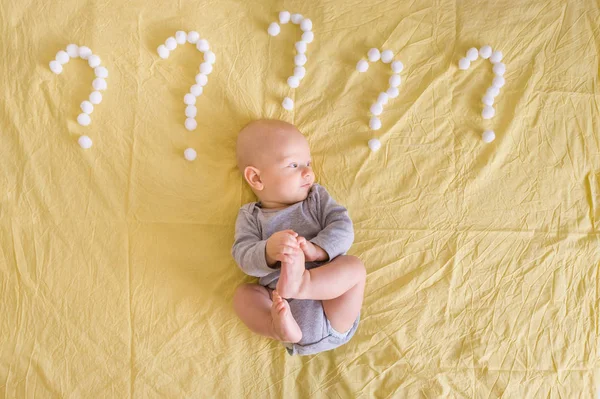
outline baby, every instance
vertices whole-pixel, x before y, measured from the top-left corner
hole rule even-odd
[[[346,209],[335,202],[324,188],[314,182],[309,145],[303,135],[292,124],[274,120],[260,120],[249,123],[239,134],[237,144],[237,165],[259,201],[245,205],[239,210],[232,253],[239,267],[248,275],[259,277],[259,284],[245,284],[238,287],[234,296],[234,310],[252,332],[283,342],[290,354],[307,355],[333,349],[349,341],[357,329],[364,291],[366,275],[364,264],[356,257],[344,255],[352,245],[354,236],[352,224]]]

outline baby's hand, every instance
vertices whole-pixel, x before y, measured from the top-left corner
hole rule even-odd
[[[292,262],[295,254],[300,250],[299,245],[297,240],[298,234],[291,230],[285,230],[272,234],[267,241],[266,246],[266,258],[267,262],[270,266],[274,265],[277,261],[284,262]]]
[[[307,240],[303,237],[298,237],[297,240],[301,250],[304,252],[306,262],[320,261],[324,261],[328,259],[328,254],[320,247]]]

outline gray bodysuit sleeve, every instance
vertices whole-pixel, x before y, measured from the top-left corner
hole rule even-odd
[[[256,277],[262,277],[273,273],[277,269],[270,268],[267,263],[266,258],[266,240],[262,240],[256,220],[247,210],[240,209],[236,222],[235,233],[235,240],[232,249],[232,254],[239,267],[247,274]]]

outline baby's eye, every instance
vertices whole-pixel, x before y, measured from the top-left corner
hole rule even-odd
[[[298,164],[296,163],[292,163],[288,166],[292,168],[297,168],[298,166]]]
[[[308,162],[307,163],[307,167],[311,166],[311,161],[310,161]]]

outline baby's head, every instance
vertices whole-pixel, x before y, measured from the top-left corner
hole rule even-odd
[[[302,201],[306,199],[315,179],[311,166],[311,156],[308,142],[296,127],[286,122],[275,120],[257,120],[246,125],[239,133],[236,147],[238,167],[264,208],[281,208]]]

